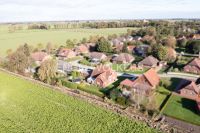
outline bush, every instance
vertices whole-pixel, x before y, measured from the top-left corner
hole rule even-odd
[[[168,88],[171,84],[170,80],[164,79],[161,81],[161,85],[165,88]]]
[[[77,87],[77,89],[90,93],[100,97],[104,97],[104,94],[103,93],[99,91],[99,88],[93,85],[87,85],[83,83],[81,85],[80,83]]]
[[[77,89],[78,85],[75,83],[74,83],[67,81],[62,80],[62,85],[71,89]]]
[[[80,65],[81,64],[85,65],[90,66],[91,64],[88,60],[84,59],[80,61]]]
[[[121,105],[126,105],[126,98],[121,96],[119,97],[117,97],[116,102]]]

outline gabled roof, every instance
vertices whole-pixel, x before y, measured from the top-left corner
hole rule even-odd
[[[106,57],[107,56],[103,53],[99,52],[91,52],[90,57],[90,58],[101,59],[102,57]]]
[[[89,51],[89,49],[86,45],[82,44],[78,46],[77,46],[75,50],[78,52],[84,53],[88,53]]]
[[[91,77],[94,77],[99,75],[105,72],[110,71],[114,71],[109,67],[104,65],[100,65],[96,67],[92,72]]]
[[[123,80],[120,84],[120,85],[129,86],[127,87],[132,87],[134,85],[134,81],[127,79]]]
[[[113,57],[113,61],[127,62],[129,62],[129,63],[133,61],[134,59],[135,58],[131,55],[126,53],[123,53],[118,56],[114,58]]]
[[[66,48],[61,48],[59,51],[58,56],[66,57],[71,53],[73,53],[75,56],[75,52],[70,49]]]
[[[36,53],[32,53],[31,56],[35,61],[43,61],[46,56],[47,58],[48,54],[45,52],[34,52]]]
[[[160,80],[159,76],[158,75],[155,70],[155,69],[152,68],[150,69],[145,73],[143,74],[147,80],[148,80],[151,85],[151,86],[155,86],[159,84]]]
[[[198,87],[194,81],[192,81],[183,88],[185,88],[191,90],[192,90],[196,93],[198,94],[200,92],[200,88]]]
[[[157,65],[158,61],[159,63],[158,59],[157,59],[154,57],[150,55],[150,56],[147,57],[140,62],[138,63],[141,64],[142,64],[150,66]]]
[[[200,69],[200,58],[195,58],[190,62],[185,66],[189,65],[190,66],[195,66]]]

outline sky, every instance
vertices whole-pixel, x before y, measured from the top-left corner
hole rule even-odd
[[[200,0],[0,0],[0,22],[12,22],[35,21],[49,21],[72,20],[81,20],[118,19],[155,19],[178,18],[200,18],[200,10],[199,6],[200,4]]]

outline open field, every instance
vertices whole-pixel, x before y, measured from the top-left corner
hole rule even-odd
[[[163,113],[168,116],[170,116],[174,118],[182,120],[193,124],[200,125],[200,118],[197,110],[197,106],[195,101],[180,97],[181,96],[172,95],[171,96],[166,104],[163,109],[162,112]]]
[[[66,40],[69,39],[74,40],[72,39],[77,39],[77,41],[78,41],[85,37],[85,38],[89,38],[89,36],[94,35],[107,36],[111,34],[119,34],[126,33],[128,28],[119,28],[99,29],[74,29],[56,30],[52,30],[54,29],[48,30],[21,30],[10,33],[8,31],[8,26],[0,25],[0,56],[4,56],[6,52],[7,49],[14,49],[20,45],[27,43],[31,45],[36,45],[39,43],[41,43],[45,45],[49,42],[50,42],[55,45],[65,45]]]
[[[57,91],[52,90],[30,82],[7,74],[3,72],[0,72],[0,131],[3,132],[60,132],[82,132],[80,133],[89,132],[116,132],[120,133],[125,132],[142,132],[147,133],[156,131],[149,128],[143,124],[139,122],[132,121],[106,110],[77,99],[70,96],[67,96]]]

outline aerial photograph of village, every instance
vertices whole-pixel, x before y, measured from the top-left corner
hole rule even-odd
[[[200,0],[122,0],[75,0],[71,1],[63,0],[0,0],[0,133],[200,133]]]

